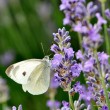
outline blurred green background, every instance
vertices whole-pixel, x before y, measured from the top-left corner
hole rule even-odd
[[[53,42],[53,38],[52,33],[57,31],[58,28],[62,28],[63,26],[63,21],[64,15],[62,14],[64,13],[59,10],[60,1],[58,0],[0,0],[0,76],[2,76],[7,82],[8,87],[9,85],[10,94],[10,98],[7,103],[11,108],[13,105],[17,106],[22,103],[23,109],[24,110],[49,110],[46,106],[46,102],[48,98],[47,94],[40,95],[38,96],[34,96],[28,93],[23,92],[21,85],[20,85],[16,83],[6,76],[5,71],[6,69],[9,65],[22,60],[33,58],[42,58],[45,56],[42,49],[41,42],[43,45],[43,47],[46,55],[52,54],[50,53],[52,52],[48,51]],[[56,99],[60,101],[64,100],[68,100],[67,93],[64,93],[60,88],[56,96]],[[72,34],[72,45],[75,51],[77,51],[79,47],[78,44],[78,40],[75,33],[70,33],[71,36]],[[66,27],[67,30],[69,30],[69,27]],[[1,103],[0,106],[1,108]]]
[[[10,97],[10,98],[7,103],[11,108],[14,105],[18,107],[19,104],[22,104],[23,108],[23,110],[49,110],[46,106],[46,101],[48,100],[48,96],[45,94],[37,96],[34,96],[28,93],[23,92],[21,85],[18,84],[6,76],[5,71],[8,66],[19,61],[32,58],[40,58],[40,59],[44,57],[44,55],[41,44],[42,43],[44,50],[46,55],[51,53],[49,49],[53,42],[53,38],[52,33],[57,31],[58,28],[63,26],[62,20],[63,18],[63,13],[59,11],[59,7],[60,1],[54,0],[4,0],[0,0],[0,76],[1,76],[6,80],[9,87],[10,93],[9,91]],[[61,89],[60,91],[55,98],[60,101],[68,98],[64,94]],[[1,105],[0,103],[0,110],[1,110],[2,103]]]

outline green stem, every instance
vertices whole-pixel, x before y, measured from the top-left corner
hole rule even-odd
[[[80,33],[78,33],[78,35],[79,45],[82,52],[83,54],[82,42],[82,37]]]
[[[2,110],[6,110],[7,106],[6,102],[5,104],[4,102],[2,105]]]
[[[101,80],[104,91],[105,96],[107,105],[109,110],[110,110],[110,103],[107,90],[106,88],[105,79],[105,74],[103,70],[102,72],[102,76],[103,74],[104,76],[101,77]]]
[[[107,105],[109,109],[110,110],[110,104],[107,91],[105,81],[105,74],[101,67],[100,66],[100,65],[97,54],[97,50],[95,48],[94,53],[97,60],[98,71],[99,71],[101,77],[100,78],[101,83],[104,90],[104,93],[106,100]]]
[[[72,97],[68,91],[69,98],[70,108],[71,106],[72,110],[76,110],[74,108],[74,105]]]
[[[106,51],[108,55],[110,52],[110,47],[109,44],[110,46],[109,42],[109,38],[107,30],[107,24],[104,24],[104,33],[106,45]],[[101,3],[102,9],[102,15],[105,20],[105,13],[104,15],[105,11],[105,2],[102,1]]]

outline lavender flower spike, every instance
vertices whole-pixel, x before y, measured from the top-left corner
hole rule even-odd
[[[51,47],[51,52],[52,50],[55,54],[52,61],[51,60],[52,68],[55,72],[55,76],[54,74],[56,80],[58,81],[60,86],[64,89],[67,89],[68,87],[68,86],[74,78],[79,76],[82,69],[81,65],[79,63],[75,63],[77,62],[73,60],[74,56],[74,52],[72,48],[70,47],[71,45],[70,41],[71,39],[69,35],[69,32],[64,29],[66,28],[61,28],[63,29],[58,29],[58,33],[54,33],[53,36],[54,36],[54,40],[56,44],[53,44]]]

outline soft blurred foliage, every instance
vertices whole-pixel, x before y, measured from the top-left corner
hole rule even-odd
[[[7,103],[11,108],[13,105],[17,106],[22,103],[23,109],[24,110],[49,110],[46,106],[46,100],[48,99],[47,94],[40,95],[38,96],[34,96],[28,93],[23,92],[21,85],[20,85],[16,83],[6,76],[5,71],[5,70],[10,64],[23,60],[33,58],[42,58],[46,55],[52,54],[51,53],[49,49],[53,41],[52,33],[55,32],[58,28],[63,27],[63,23],[62,21],[64,16],[62,12],[59,11],[59,7],[60,1],[58,0],[0,0],[0,76],[2,76],[7,82],[8,87],[9,85],[10,94],[10,98]],[[65,93],[60,89],[57,94],[56,99],[60,101],[64,100],[68,100],[67,93]],[[75,51],[79,48],[78,44],[78,40],[75,33],[70,33],[72,36],[72,45]],[[42,43],[45,52],[44,54],[41,44]],[[0,105],[0,110],[1,110],[1,103]],[[68,27],[65,28],[69,29]]]
[[[53,41],[52,38],[52,33],[56,31],[58,27],[62,27],[62,22],[63,16],[62,12],[59,11],[59,6],[60,2],[55,0],[4,0],[0,0],[0,76],[2,76],[7,82],[8,87],[9,85],[10,94],[10,98],[7,103],[11,108],[13,105],[17,106],[20,104],[24,105],[23,106],[23,110],[44,110],[48,109],[46,106],[46,101],[48,98],[46,94],[41,95],[37,96],[34,96],[28,93],[23,92],[21,85],[20,85],[16,83],[6,76],[5,71],[6,69],[9,65],[22,60],[33,58],[42,58],[46,55],[52,54],[50,52],[50,47]],[[42,43],[45,52],[44,54],[41,44]],[[0,110],[1,110],[2,103],[1,105],[0,103]],[[61,99],[58,100],[62,100],[62,97]],[[60,95],[56,96],[59,97],[59,96]]]

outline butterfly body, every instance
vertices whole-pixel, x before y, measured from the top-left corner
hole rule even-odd
[[[23,85],[22,86],[22,87],[25,92],[27,91],[32,94],[34,95],[38,95],[43,93],[46,92],[49,86],[50,80],[50,64],[49,57],[45,57],[42,59],[31,59],[22,61],[12,65],[7,68],[6,73],[8,76],[16,82]]]

